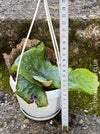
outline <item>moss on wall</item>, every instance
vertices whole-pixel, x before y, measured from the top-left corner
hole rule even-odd
[[[100,72],[99,74],[100,68],[100,64],[99,66],[100,60],[100,54],[99,49],[100,51],[100,45],[97,47],[95,47],[95,40],[78,39],[75,34],[77,30],[78,29],[82,30],[84,29],[91,24],[96,24],[100,25],[100,19],[95,20],[93,19],[85,22],[83,21],[77,21],[70,20],[69,23],[71,29],[69,35],[69,66],[75,69],[76,68],[86,68],[92,71],[93,73],[94,65],[94,60],[96,59],[98,62],[98,67],[97,74],[99,77],[100,80]],[[70,108],[71,112],[73,110],[84,112],[84,110],[87,110],[87,113],[85,114],[95,114],[100,115],[100,97],[100,87],[99,87],[97,96],[78,92],[70,92],[69,95],[70,100],[69,103]],[[79,52],[74,52],[75,50],[75,49]]]
[[[12,94],[12,91],[9,84],[9,73],[6,67],[5,66],[4,62],[1,62],[0,67],[0,90],[4,92],[5,93]]]

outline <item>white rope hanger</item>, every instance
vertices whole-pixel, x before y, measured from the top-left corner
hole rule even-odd
[[[60,53],[58,47],[57,41],[53,27],[50,15],[48,4],[47,0],[44,0],[44,5],[47,19],[50,32],[51,38],[53,44],[54,50],[56,57],[58,67],[59,71],[59,75],[60,73]],[[23,54],[25,50],[25,48],[27,44],[31,31],[34,24],[34,20],[35,22],[36,17],[39,7],[41,0],[38,0],[37,6],[32,20],[28,33],[23,47],[20,57],[18,65],[17,73],[16,78],[16,86],[17,84],[19,71],[22,58]]]
[[[48,5],[47,0],[44,0],[44,5],[47,19],[50,32],[53,45],[55,54],[56,56],[57,64],[59,69],[59,73],[61,76],[60,71],[60,52],[59,52],[57,40],[55,34],[54,29],[52,23],[50,14]]]

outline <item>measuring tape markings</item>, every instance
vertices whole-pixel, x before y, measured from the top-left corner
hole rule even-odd
[[[61,92],[62,90],[61,94],[62,100],[61,99],[62,103],[62,128],[65,127],[68,129],[68,1],[66,0],[61,0],[60,5],[60,43],[61,59]]]

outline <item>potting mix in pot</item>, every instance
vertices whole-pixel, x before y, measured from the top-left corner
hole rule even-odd
[[[28,103],[36,103],[38,107],[44,107],[48,105],[48,99],[46,95],[45,91],[49,91],[55,89],[59,89],[61,88],[61,84],[60,79],[58,67],[57,68],[56,63],[52,62],[54,59],[52,60],[44,55],[46,55],[46,50],[48,49],[50,54],[51,50],[52,49],[47,48],[44,44],[39,42],[36,46],[29,49],[24,52],[21,63],[19,73],[18,80],[16,88],[17,89],[15,93]],[[69,91],[78,91],[85,92],[91,94],[93,94],[97,92],[97,89],[99,85],[98,78],[95,74],[89,71],[88,69],[80,68],[74,70],[71,68],[69,68],[69,82],[68,80],[69,87]],[[10,69],[10,72],[13,76],[16,75],[17,70],[20,57],[20,54],[15,60]],[[49,56],[53,58],[53,53],[52,52]]]

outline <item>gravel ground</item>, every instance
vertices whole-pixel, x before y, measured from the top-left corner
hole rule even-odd
[[[0,18],[5,19],[28,19],[32,18],[32,17],[34,13],[37,1],[38,0],[0,0]],[[100,0],[69,0],[69,17],[72,18],[81,18],[86,19],[100,17]],[[52,17],[54,18],[58,18],[59,16],[59,10],[58,12],[59,6],[59,0],[48,0],[49,4],[50,12]],[[38,14],[38,18],[40,19],[45,17],[44,7],[43,6],[43,0],[41,0],[41,3],[40,8]]]
[[[61,129],[61,113],[60,113],[54,118],[50,120],[46,121],[42,121],[42,122],[31,120],[24,116],[24,115],[21,111],[19,107],[19,105],[15,96],[16,95],[12,95],[4,94],[1,90],[0,92],[0,134],[68,134],[67,132],[62,132]],[[79,112],[80,113],[76,113],[72,112],[74,113],[70,113],[69,122],[70,127],[69,128],[69,134],[98,134],[100,133],[100,117],[97,118],[94,114],[93,116],[87,115],[83,115]]]

